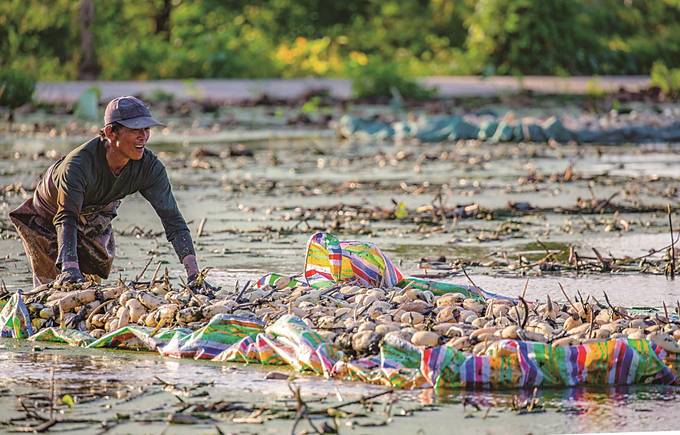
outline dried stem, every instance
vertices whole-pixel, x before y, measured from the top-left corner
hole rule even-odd
[[[667,210],[670,232],[671,243],[670,248],[671,253],[670,266],[670,276],[671,280],[674,280],[675,274],[675,247],[674,249],[675,242],[673,233],[672,218],[672,209],[670,204],[667,205]]]
[[[610,302],[607,294],[604,290],[603,293],[607,304],[614,314],[615,314],[623,318],[629,319],[630,318],[629,316],[624,314],[615,308]]]
[[[53,418],[54,411],[55,393],[54,371],[54,367],[52,367],[51,370],[50,392],[50,420],[54,419]]]
[[[467,272],[464,266],[461,265],[461,269],[468,280],[476,289],[479,289],[481,287],[478,287],[470,277]]]
[[[238,303],[240,299],[250,286],[251,282],[249,279],[244,286],[240,291],[236,297],[234,301]]]
[[[578,314],[578,310],[566,293],[563,287],[560,282],[558,282],[558,286],[559,286],[562,293],[566,299],[569,304],[570,304],[577,314]]]
[[[525,312],[524,317],[522,321],[521,328],[524,329],[528,320],[529,314],[529,309],[527,304],[523,297],[520,296],[519,299],[522,302],[523,306]]]
[[[156,280],[157,275],[160,270],[162,262],[159,261],[157,266],[154,272],[150,281],[150,286],[154,285]]]
[[[199,224],[197,231],[197,238],[201,237],[202,236],[204,231],[204,227],[207,221],[207,218],[205,217],[203,218],[202,218]]]
[[[524,286],[521,294],[520,299],[524,298],[528,287],[529,282],[529,278],[527,278],[527,279]]]
[[[155,257],[151,256],[140,273],[136,276],[135,281],[140,281],[153,259]]]
[[[393,388],[385,391],[377,393],[370,395],[362,396],[361,398],[345,402],[331,407],[333,409],[340,409],[340,408],[359,403],[362,403],[380,397],[384,395],[393,393],[394,392]]]

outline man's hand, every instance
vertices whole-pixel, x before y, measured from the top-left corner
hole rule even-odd
[[[79,268],[65,268],[60,275],[58,275],[54,281],[54,284],[58,284],[61,285],[69,283],[73,283],[84,282],[85,279],[81,272]]]
[[[198,277],[199,274],[198,273],[194,273],[194,274],[188,276],[187,278],[188,286],[193,289],[194,288],[199,286]]]
[[[191,290],[196,291],[205,289],[213,291],[217,291],[220,290],[220,287],[214,286],[204,279],[207,271],[205,273],[201,272],[196,273],[188,276],[188,283],[187,285]]]
[[[215,291],[219,290],[220,288],[212,285],[205,280],[205,278],[210,268],[207,268],[200,270],[197,263],[195,255],[188,255],[181,260],[186,270],[188,282],[187,286],[194,291],[206,290]]]

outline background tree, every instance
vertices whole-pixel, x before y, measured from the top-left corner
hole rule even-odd
[[[14,120],[14,110],[19,107],[31,101],[35,86],[35,80],[28,74],[20,70],[8,68],[0,69],[0,107],[5,107],[9,109],[7,116],[7,120],[9,124],[10,131]]]
[[[532,0],[480,0],[477,4],[474,14],[470,17],[467,43],[470,58],[480,70],[501,74],[567,74],[590,70],[588,59],[592,52],[594,45],[586,17],[580,13],[578,2],[571,0],[536,1]]]
[[[79,3],[69,0],[2,0],[0,4],[0,67],[13,67],[42,79],[58,80],[63,79],[73,79],[77,77],[78,35],[79,30],[78,19]]]
[[[173,0],[161,0],[156,12],[155,17],[155,33],[158,35],[163,35],[166,41],[170,41],[171,33],[171,28],[170,23],[171,15],[173,8]],[[177,3],[179,4],[179,0]]]
[[[99,71],[99,66],[96,57],[94,35],[93,30],[93,26],[95,18],[95,9],[92,0],[81,0],[79,11],[80,35],[80,57],[78,67],[78,79],[83,80],[92,80],[97,78]]]
[[[648,74],[657,60],[669,67],[680,67],[680,0],[344,0],[338,3],[319,0],[166,0],[98,2],[91,0],[0,0],[0,67],[15,67],[45,81],[82,78],[125,79],[264,77],[349,77],[371,60],[372,67],[364,71],[397,71],[416,76],[440,74]]]

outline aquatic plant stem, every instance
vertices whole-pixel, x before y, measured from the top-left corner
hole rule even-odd
[[[578,310],[566,293],[561,283],[559,282],[558,281],[558,286],[559,286],[562,293],[566,299],[567,301],[572,307],[575,311],[577,315],[579,311]]]
[[[234,301],[238,303],[243,295],[248,289],[250,286],[251,282],[249,279],[244,286],[239,292],[234,300]],[[237,282],[237,286],[238,288],[238,284]]]
[[[520,296],[519,300],[521,301],[525,312],[524,318],[523,318],[521,326],[522,330],[524,330],[529,316],[529,309],[527,304],[523,297]]]
[[[54,367],[52,367],[51,370],[50,392],[50,420],[53,420],[54,407],[55,397],[55,393],[54,372]]]
[[[614,314],[618,315],[622,318],[626,319],[630,319],[630,316],[627,315],[621,312],[614,307],[610,302],[607,294],[604,290],[603,293],[607,304]]]
[[[153,260],[153,254],[149,259],[144,267],[140,273],[136,276],[135,281],[140,281],[146,271]]]
[[[667,204],[667,210],[670,232],[671,242],[670,249],[671,253],[670,270],[670,276],[671,280],[674,280],[675,274],[675,247],[674,249],[675,242],[673,233],[672,216],[672,209],[670,204]]]
[[[467,272],[464,266],[461,265],[461,269],[468,280],[476,289],[479,289],[481,287],[478,287],[470,277]]]
[[[525,298],[525,296],[528,286],[529,282],[529,278],[528,277],[523,288],[520,298],[521,299]]]
[[[197,231],[197,238],[199,238],[203,235],[204,229],[204,227],[207,221],[207,217],[203,217],[205,218],[202,218],[198,226]]]
[[[158,273],[160,270],[162,264],[163,263],[159,261],[157,266],[154,272],[150,281],[150,286],[154,285],[157,277]]]

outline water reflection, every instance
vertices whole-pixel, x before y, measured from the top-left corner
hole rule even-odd
[[[201,360],[163,358],[157,354],[149,352],[129,352],[116,350],[75,348],[51,343],[47,346],[37,346],[25,340],[0,339],[0,389],[6,387],[16,391],[43,391],[53,384],[60,394],[97,394],[101,397],[115,394],[119,391],[142,388],[161,381],[182,385],[194,385],[200,382],[212,383],[215,387],[231,391],[250,391],[264,394],[289,395],[288,380],[266,380],[266,374],[271,371],[288,371],[286,367],[219,363]],[[304,394],[315,395],[335,394],[335,388],[342,388],[343,392],[351,395],[372,393],[378,388],[361,383],[346,383],[335,380],[324,380],[315,376],[296,375],[295,382],[300,385]]]
[[[38,346],[25,341],[2,339],[0,343],[0,397],[21,397],[39,408],[49,406],[50,391],[53,385],[57,398],[69,393],[79,403],[113,399],[123,403],[137,396],[152,384],[157,384],[156,375],[167,382],[190,386],[202,382],[212,383],[211,392],[224,391],[236,400],[269,400],[273,398],[291,398],[287,380],[265,380],[265,374],[271,371],[286,371],[282,367],[252,366],[189,360],[169,360],[152,353],[82,349],[56,345]],[[427,389],[397,392],[397,397],[405,408],[418,404],[443,411],[442,417],[452,421],[465,417],[479,417],[476,424],[488,429],[492,423],[499,428],[508,425],[516,429],[582,432],[597,430],[625,430],[631,427],[673,427],[673,415],[668,411],[680,407],[680,387],[673,386],[601,387],[548,388],[535,391],[542,413],[521,415],[520,421],[515,420],[519,414],[513,407],[532,398],[533,390],[440,390]],[[313,376],[299,376],[294,381],[306,396],[342,396],[344,400],[377,391],[382,387],[324,379]]]
[[[680,386],[636,386],[615,386],[607,387],[585,386],[566,388],[549,388],[537,390],[536,395],[542,405],[545,412],[565,415],[569,422],[569,426],[574,432],[589,431],[605,428],[625,429],[630,421],[651,420],[657,423],[673,420],[668,409],[676,409],[680,404]],[[533,389],[492,391],[486,390],[464,391],[439,391],[427,390],[417,394],[422,404],[436,403],[441,404],[477,406],[483,409],[488,408],[501,412],[514,413],[513,403],[520,403],[532,398]]]

